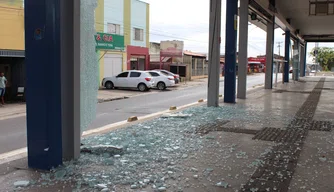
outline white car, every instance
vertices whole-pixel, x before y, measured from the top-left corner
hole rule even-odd
[[[164,74],[165,75],[169,76],[173,76],[175,81],[175,84],[178,84],[180,81],[180,76],[177,74],[175,74],[169,71],[161,69],[155,69],[152,71],[158,71]]]
[[[102,81],[102,86],[108,89],[121,88],[126,88],[137,89],[140,91],[146,91],[154,87],[154,81],[152,76],[146,71],[130,70],[131,71],[127,71],[123,72],[116,76],[110,77],[105,77]]]
[[[160,90],[164,90],[168,87],[176,86],[175,85],[175,81],[173,76],[168,76],[159,71],[156,71],[152,70],[154,71],[149,71],[150,75],[154,78],[154,87],[158,88]]]

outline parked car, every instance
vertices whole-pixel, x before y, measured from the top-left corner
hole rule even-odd
[[[137,89],[140,91],[146,91],[152,88],[154,84],[154,81],[152,77],[147,71],[129,70],[130,71],[123,72],[116,76],[111,77],[107,77],[102,80],[102,86],[108,89],[121,88],[126,88]]]
[[[173,76],[168,76],[164,74],[160,71],[156,71],[152,70],[154,71],[149,71],[150,75],[154,78],[154,85],[152,85],[160,90],[164,90],[168,87],[176,86],[175,85],[175,81]]]
[[[161,69],[156,69],[153,71],[159,71],[164,74],[168,76],[173,76],[175,81],[175,84],[178,84],[180,81],[180,76],[177,74],[175,74],[169,71]]]

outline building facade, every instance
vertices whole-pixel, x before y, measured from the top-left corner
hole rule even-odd
[[[23,4],[22,0],[12,0],[10,1],[0,1],[0,72],[3,72],[8,80],[7,89],[5,96],[6,100],[14,100],[17,93],[19,87],[25,87],[24,58],[24,13]]]
[[[199,53],[195,53],[190,51],[184,51],[183,60],[183,64],[185,64],[190,67],[189,68],[187,76],[189,76],[188,80],[191,80],[200,78],[204,78],[208,76],[208,64],[205,62],[206,60],[207,55]]]
[[[149,4],[138,0],[98,0],[98,6],[96,10],[96,28],[97,32],[119,35],[124,36],[124,50],[99,50],[98,53],[100,72],[99,78],[101,82],[104,77],[113,76],[123,71],[133,69],[146,70],[149,66],[149,29],[150,25],[149,18],[150,9]]]

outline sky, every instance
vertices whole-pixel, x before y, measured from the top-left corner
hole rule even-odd
[[[184,41],[184,49],[195,52],[208,53],[209,25],[209,0],[141,0],[150,4],[150,42],[159,42],[163,40],[180,40]],[[248,56],[264,55],[266,48],[266,32],[254,25],[249,25],[249,31]],[[221,53],[224,54],[225,50],[225,22],[226,0],[222,0],[221,37],[222,40],[221,45]],[[275,29],[275,48],[274,50],[275,54],[279,54],[278,42],[282,42],[280,51],[282,56],[284,53],[284,42],[285,38],[282,34],[285,32],[280,29]],[[307,47],[309,53],[315,45],[314,43],[309,43]],[[319,46],[327,46],[334,47],[334,44],[326,44],[320,43]],[[308,57],[308,62],[312,62],[312,58]]]

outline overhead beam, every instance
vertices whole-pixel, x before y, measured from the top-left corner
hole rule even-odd
[[[270,18],[275,17],[275,24],[277,25],[285,31],[290,31],[291,33],[291,38],[293,38],[297,39],[302,43],[306,42],[305,41],[300,34],[296,34],[296,30],[287,20],[280,12],[277,8],[270,6],[269,6],[271,9],[268,8],[259,1],[257,0],[250,0],[250,9],[254,10],[258,14],[262,17],[266,19],[267,22],[271,22],[272,19]],[[262,29],[265,30],[266,32],[266,29]]]
[[[306,40],[304,41],[311,42],[334,42],[334,34],[325,34],[321,35],[303,35],[303,38]]]

